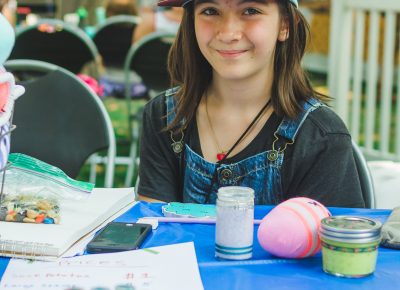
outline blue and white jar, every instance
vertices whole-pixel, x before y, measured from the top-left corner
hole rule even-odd
[[[239,260],[249,259],[252,257],[254,222],[254,190],[248,187],[232,186],[218,188],[216,207],[216,231],[215,252],[215,256],[222,259]]]

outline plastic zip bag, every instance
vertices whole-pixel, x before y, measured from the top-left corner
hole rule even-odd
[[[94,187],[94,184],[75,180],[69,177],[60,169],[37,159],[20,153],[9,154],[9,164],[6,169],[0,177],[0,181],[2,185],[2,197],[0,203],[0,221],[34,223],[57,224],[61,221],[60,200],[65,199],[80,200],[88,197]]]

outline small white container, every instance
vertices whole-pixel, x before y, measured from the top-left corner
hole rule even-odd
[[[254,222],[254,190],[247,187],[230,186],[219,188],[217,196],[216,207],[216,231],[215,256],[222,259],[239,260],[249,259],[252,257]]]

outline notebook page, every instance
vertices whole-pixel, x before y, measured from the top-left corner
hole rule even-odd
[[[3,256],[49,256],[58,257],[68,249],[73,244],[82,237],[100,225],[106,220],[127,205],[134,202],[134,188],[111,189],[107,188],[96,188],[92,192],[89,198],[82,200],[63,200],[60,202],[61,216],[61,220],[60,224],[32,224],[22,223],[0,222],[0,251]],[[39,259],[41,257],[34,257]]]

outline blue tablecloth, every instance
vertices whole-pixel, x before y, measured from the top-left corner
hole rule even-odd
[[[215,226],[203,224],[161,224],[144,242],[143,247],[151,247],[193,241],[195,248],[201,276],[205,289],[231,290],[238,289],[242,290],[253,289],[357,289],[361,286],[365,289],[400,289],[400,251],[383,248],[379,248],[379,252],[376,270],[373,275],[363,278],[357,279],[339,278],[326,274],[322,270],[322,263],[320,254],[310,258],[296,260],[292,259],[282,259],[271,256],[261,248],[255,236],[254,241],[253,259],[244,261],[222,261],[214,259],[214,244]],[[142,216],[161,216],[161,204],[150,204],[142,202],[116,220],[122,222],[131,222]],[[341,208],[330,208],[332,215],[355,215],[373,218],[384,222],[391,212],[387,210],[349,209]],[[268,206],[257,206],[255,212],[255,218],[260,219],[268,213],[272,207]],[[9,259],[0,258],[0,277],[4,272]]]

